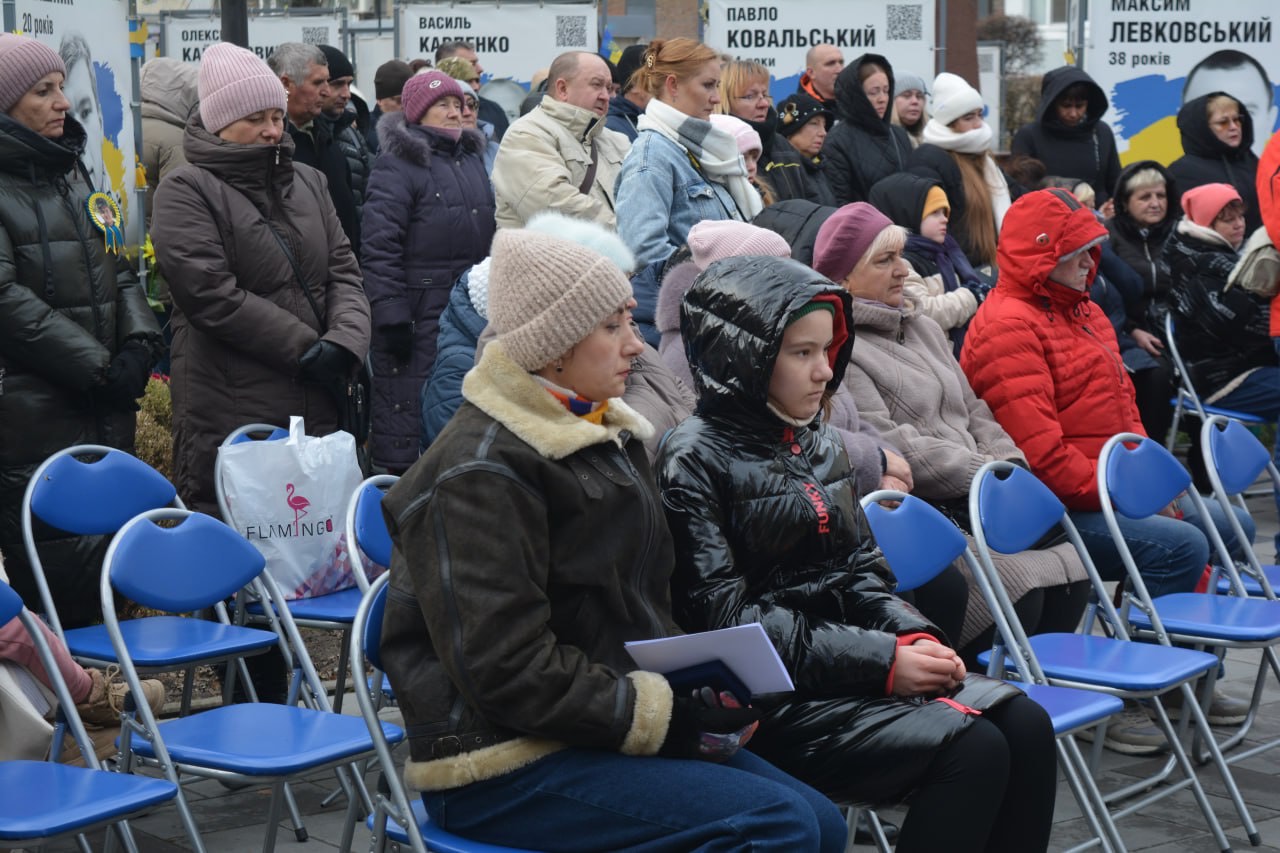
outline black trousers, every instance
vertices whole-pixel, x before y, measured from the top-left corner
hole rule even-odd
[[[895,849],[899,853],[1005,853],[1037,853],[1048,848],[1055,802],[1057,766],[1052,725],[1043,709],[1027,697],[1020,696],[984,712],[963,734],[939,751],[910,801],[910,808]]]

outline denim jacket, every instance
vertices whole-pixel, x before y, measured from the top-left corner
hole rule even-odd
[[[639,267],[663,260],[686,242],[689,230],[700,220],[742,219],[732,196],[725,187],[709,180],[696,170],[687,151],[675,142],[653,130],[641,130],[624,161],[615,188],[617,231],[635,255]]]

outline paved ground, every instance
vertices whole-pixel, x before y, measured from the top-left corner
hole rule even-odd
[[[1262,837],[1263,846],[1253,849],[1213,767],[1200,768],[1200,777],[1235,850],[1280,851],[1280,755],[1279,751],[1255,756],[1233,766],[1233,774]],[[236,853],[261,849],[269,795],[264,791],[229,791],[207,780],[187,787],[187,794],[209,853]],[[1130,850],[1157,853],[1208,853],[1217,849],[1190,792],[1184,789],[1140,812],[1120,820],[1118,826]],[[333,786],[333,777],[319,774],[294,787],[310,838],[306,845],[298,844],[289,829],[282,825],[276,850],[321,851],[337,848],[343,831],[343,802],[322,808],[321,802]],[[168,806],[133,823],[142,853],[166,853],[191,850],[175,810]],[[1064,782],[1059,788],[1051,850],[1063,851],[1088,838],[1090,832]],[[1103,751],[1098,778],[1104,791],[1125,785],[1160,768],[1164,760],[1127,757]],[[1263,709],[1248,741],[1255,744],[1280,737],[1280,690],[1273,675],[1268,681]],[[1261,653],[1232,653],[1228,657],[1226,689],[1236,695],[1248,697]],[[1271,543],[1278,528],[1275,507],[1269,496],[1249,504],[1259,525],[1260,556],[1265,560],[1273,558]],[[362,825],[357,829],[353,850],[368,850],[369,834]],[[48,847],[57,853],[76,849],[70,843]],[[399,723],[397,712],[390,710],[386,718]],[[354,712],[355,702],[348,697],[346,711]],[[368,785],[376,784],[376,774],[369,774]]]

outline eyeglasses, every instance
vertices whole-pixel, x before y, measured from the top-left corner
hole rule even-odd
[[[773,100],[767,91],[752,90],[736,97],[739,100],[753,102],[757,102],[762,100],[767,101]]]
[[[478,102],[473,98],[468,97],[463,100],[462,105],[462,112],[475,112],[478,108]]]
[[[1209,123],[1216,128],[1225,128],[1234,125],[1239,126],[1243,126],[1243,118],[1239,115],[1221,117]]]

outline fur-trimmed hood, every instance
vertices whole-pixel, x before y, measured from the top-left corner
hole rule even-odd
[[[464,378],[462,389],[463,397],[500,423],[547,459],[559,460],[587,447],[607,441],[623,443],[622,432],[642,441],[649,440],[655,431],[648,421],[619,398],[610,399],[603,424],[597,425],[571,414],[528,373],[518,366],[504,351],[499,338],[487,345],[475,367]]]
[[[433,152],[450,153],[460,150],[481,155],[487,145],[485,138],[478,130],[464,129],[457,140],[424,125],[408,125],[402,112],[383,115],[376,127],[381,152],[386,152],[391,156],[424,166],[429,162]]]

